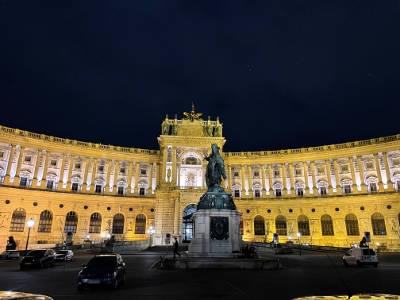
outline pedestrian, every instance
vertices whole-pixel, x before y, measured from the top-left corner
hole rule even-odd
[[[362,248],[363,247],[367,247],[368,249],[368,244],[365,237],[363,237],[359,244],[359,247]]]
[[[14,236],[9,236],[6,247],[6,250],[16,250],[16,246],[17,246],[15,241],[13,237]]]
[[[177,238],[178,237],[174,237],[175,241],[174,242],[174,249],[173,256],[175,260],[176,256],[177,254],[180,258],[181,254],[178,252],[179,248],[179,244]]]

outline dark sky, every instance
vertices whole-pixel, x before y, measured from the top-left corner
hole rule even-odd
[[[326,144],[400,133],[399,116],[400,90],[400,1],[301,0],[297,1],[187,1],[126,0],[122,1],[36,1],[0,0],[0,124],[52,135],[102,143],[156,149],[161,121],[167,113],[171,116],[190,110],[192,100],[201,112],[214,118],[219,115],[224,124],[224,135],[227,139],[226,151],[277,149]]]

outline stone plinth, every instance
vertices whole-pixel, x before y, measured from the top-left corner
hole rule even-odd
[[[232,257],[236,253],[240,251],[241,238],[240,231],[240,213],[235,210],[227,209],[200,209],[193,215],[194,231],[194,236],[189,247],[189,256],[214,257]]]

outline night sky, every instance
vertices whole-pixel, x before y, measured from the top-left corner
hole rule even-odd
[[[399,119],[400,89],[400,1],[339,1],[304,0],[296,1],[171,1],[131,1],[36,1],[0,0],[0,124],[46,134],[108,144],[157,149],[161,123],[166,114],[173,117],[191,109],[192,100],[199,111],[214,118],[218,115],[224,124],[225,151],[266,150],[328,144],[400,133]]]

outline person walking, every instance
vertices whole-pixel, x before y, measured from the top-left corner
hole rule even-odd
[[[178,237],[174,237],[175,241],[174,242],[174,248],[173,257],[175,260],[176,256],[177,254],[180,258],[181,255],[178,250],[179,250],[179,244],[177,238]]]

